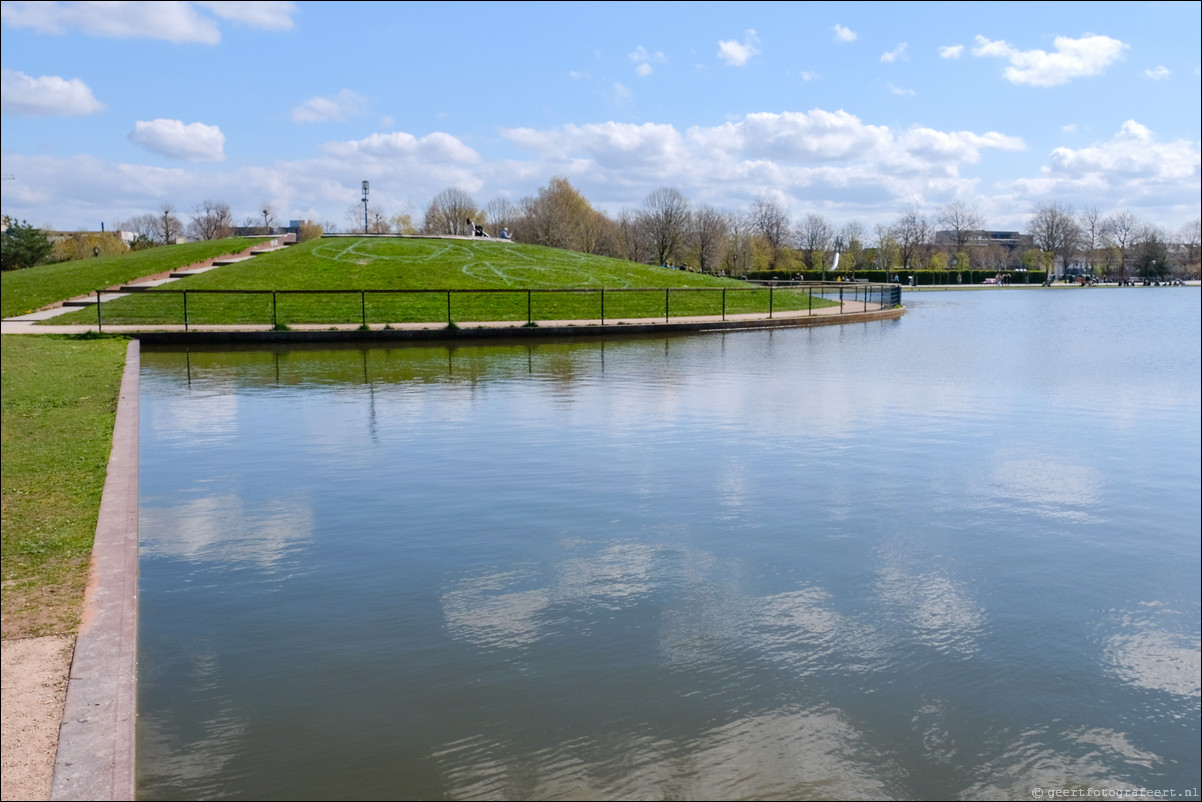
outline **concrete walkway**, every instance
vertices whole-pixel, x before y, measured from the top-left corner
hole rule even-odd
[[[117,800],[134,799],[137,644],[139,378],[140,353],[138,340],[129,343],[114,428],[113,441],[100,508],[80,628],[71,665],[50,798],[54,800]]]

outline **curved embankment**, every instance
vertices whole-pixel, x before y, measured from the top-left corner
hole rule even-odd
[[[544,321],[532,326],[517,324],[512,321],[465,323],[450,327],[443,323],[400,324],[365,328],[347,324],[339,326],[319,325],[296,325],[285,331],[273,330],[269,327],[219,326],[195,327],[186,332],[179,327],[157,327],[153,330],[125,332],[145,342],[157,344],[287,342],[362,342],[386,340],[427,341],[467,339],[511,339],[583,337],[806,327],[858,323],[901,318],[905,312],[904,306],[840,313],[836,309],[777,313],[773,316],[749,315],[682,317],[669,320],[645,319]],[[106,327],[106,331],[121,332],[122,327]]]

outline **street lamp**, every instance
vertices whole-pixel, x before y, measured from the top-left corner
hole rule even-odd
[[[368,234],[368,204],[369,184],[369,180],[362,180],[362,188],[363,196],[362,200],[364,207],[364,234]]]

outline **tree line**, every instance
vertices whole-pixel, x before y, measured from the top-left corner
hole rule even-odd
[[[1001,274],[1017,270],[1045,271],[1050,274],[1107,276],[1121,280],[1133,277],[1199,276],[1199,219],[1171,233],[1126,211],[1104,216],[1094,207],[1079,210],[1056,201],[1037,205],[1025,230],[1016,237],[994,237],[976,206],[957,199],[928,217],[915,205],[904,206],[893,221],[868,227],[856,220],[839,225],[814,212],[795,220],[777,199],[759,197],[746,209],[733,211],[692,203],[677,189],[666,187],[652,191],[638,208],[625,208],[613,216],[595,208],[565,177],[555,177],[535,193],[516,202],[500,197],[481,205],[466,191],[451,186],[433,197],[419,222],[412,213],[391,214],[374,204],[349,206],[343,227],[347,233],[473,235],[468,226],[482,225],[493,238],[503,232],[517,241],[634,261],[731,276],[866,271],[987,271]],[[234,215],[227,203],[209,200],[197,205],[186,225],[171,206],[121,222],[119,228],[133,233],[132,249],[191,239],[220,239],[235,233]],[[274,211],[265,203],[261,212],[247,216],[242,229],[267,234],[273,231]],[[93,255],[87,243],[57,244],[42,260],[51,261]],[[306,221],[300,228],[300,240],[338,231],[338,223]],[[9,269],[9,242],[5,236],[5,270]]]
[[[1200,221],[1196,219],[1172,233],[1125,211],[1104,216],[1095,208],[1077,209],[1055,201],[1037,205],[1025,230],[1012,237],[991,236],[986,220],[974,205],[957,199],[928,217],[915,205],[904,206],[893,221],[870,228],[855,220],[838,226],[817,212],[794,220],[783,205],[770,197],[757,198],[746,210],[731,211],[689,202],[679,190],[663,187],[650,193],[639,208],[621,210],[615,217],[596,209],[566,178],[556,177],[534,194],[515,203],[502,197],[481,205],[467,192],[452,186],[432,198],[419,225],[410,214],[386,215],[382,209],[369,209],[366,230],[370,233],[471,235],[467,223],[483,225],[494,238],[503,230],[518,241],[635,261],[728,275],[830,271],[838,264],[839,273],[870,270],[897,271],[1044,271],[1059,275],[1084,274],[1125,278],[1132,276],[1199,276]],[[356,204],[347,212],[348,232],[364,230],[362,205]],[[336,226],[326,223],[323,230],[334,232]]]

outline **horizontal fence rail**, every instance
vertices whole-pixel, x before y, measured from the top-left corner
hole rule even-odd
[[[125,296],[107,314],[109,326],[141,323],[196,325],[269,325],[279,330],[291,324],[330,325],[358,323],[361,328],[383,324],[444,322],[448,326],[476,322],[524,322],[527,326],[550,321],[670,320],[691,317],[719,317],[726,321],[731,314],[772,318],[779,313],[846,314],[901,306],[901,289],[898,285],[843,282],[769,282],[741,287],[461,289],[332,289],[272,290],[129,288],[96,291],[97,327],[102,331],[107,316],[102,307],[104,294]]]

